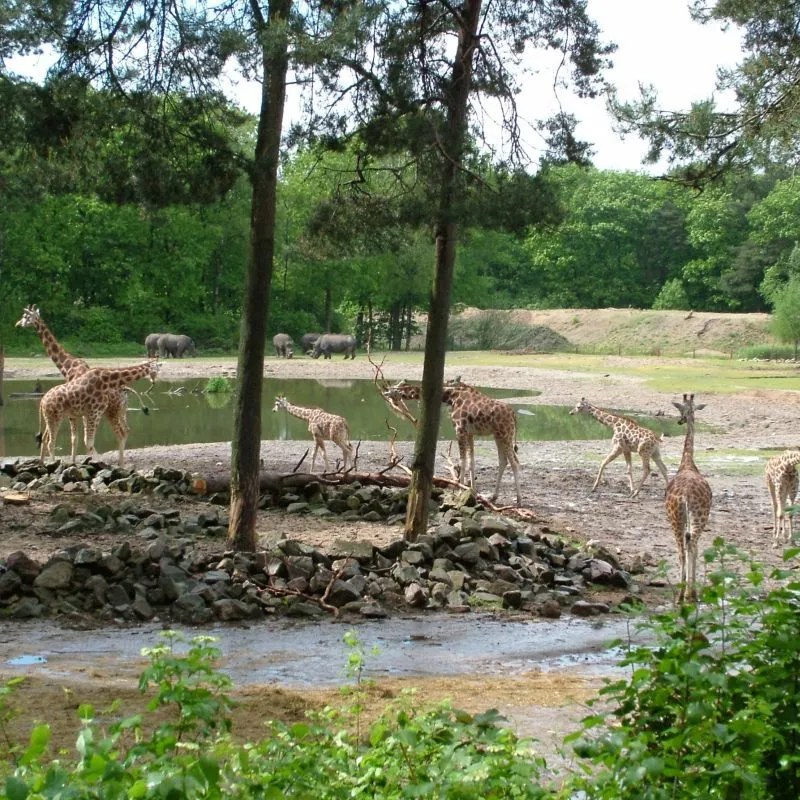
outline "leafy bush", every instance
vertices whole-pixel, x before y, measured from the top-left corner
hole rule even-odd
[[[163,642],[145,651],[151,662],[140,678],[141,691],[156,690],[145,715],[124,718],[103,732],[90,705],[79,707],[81,725],[77,740],[78,758],[73,762],[65,757],[48,758],[49,727],[35,727],[28,747],[19,757],[8,750],[6,767],[0,766],[0,797],[16,800],[39,797],[166,798],[366,798],[550,798],[552,793],[535,785],[543,764],[512,731],[499,725],[500,718],[494,710],[475,717],[444,705],[426,712],[415,710],[410,698],[404,698],[370,728],[365,738],[351,730],[361,711],[357,702],[344,712],[329,709],[295,725],[268,724],[266,739],[254,744],[236,745],[229,736],[233,703],[228,694],[231,679],[214,669],[220,654],[209,637],[195,637],[185,653],[178,652],[184,641],[180,634],[167,631]],[[357,639],[350,633],[348,673],[355,681],[355,697],[361,692],[364,651]],[[0,734],[8,714],[3,701],[14,690],[10,682],[0,694]]]
[[[453,317],[449,326],[449,348],[457,350],[498,350],[521,349],[538,352],[556,352],[568,349],[570,345],[567,339],[546,326],[538,325],[533,326],[514,320],[511,312],[493,310],[483,312],[466,317],[458,316]]]
[[[233,385],[230,379],[224,376],[214,376],[208,380],[204,391],[208,394],[229,393],[233,391]]]
[[[687,310],[691,308],[689,300],[683,285],[680,279],[675,278],[668,281],[664,284],[651,307],[656,310]]]
[[[787,345],[783,346],[779,345],[758,345],[741,348],[737,353],[737,357],[747,359],[756,359],[785,360],[794,358],[794,347]]]
[[[764,572],[719,538],[705,554],[706,561],[718,563],[702,593],[701,605],[686,605],[677,612],[658,615],[649,626],[656,645],[633,648],[623,663],[631,669],[630,678],[612,683],[601,691],[602,702],[612,708],[585,719],[583,732],[570,737],[578,754],[590,762],[588,778],[577,780],[572,790],[584,790],[586,799],[661,798],[798,798],[800,791],[800,584],[792,571],[777,571],[774,577],[789,581],[762,597]],[[793,558],[799,550],[787,550],[784,558]]]

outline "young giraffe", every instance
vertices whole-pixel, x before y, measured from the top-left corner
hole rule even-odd
[[[515,483],[517,507],[522,504],[519,477],[519,461],[516,451],[517,418],[514,409],[505,402],[492,398],[469,385],[456,380],[445,382],[442,392],[442,402],[449,406],[460,454],[460,479],[473,489],[475,485],[474,466],[474,435],[492,435],[495,441],[499,464],[496,485],[491,500],[496,500],[499,494],[501,480],[507,464],[511,466]],[[383,396],[390,400],[420,400],[421,387],[409,385],[402,381],[398,384],[383,391]]]
[[[583,413],[591,416],[613,430],[612,449],[601,464],[591,491],[595,490],[599,484],[605,467],[622,453],[626,461],[631,498],[636,498],[650,474],[650,458],[656,463],[666,483],[669,481],[668,473],[660,454],[659,446],[662,436],[624,416],[607,411],[591,405],[586,398],[581,398],[580,402],[568,413],[573,414]],[[642,460],[643,474],[638,486],[634,489],[632,473],[632,452],[637,452]]]
[[[800,450],[788,450],[783,453],[770,459],[767,463],[765,472],[766,480],[773,508],[773,547],[777,547],[781,540],[787,543],[791,542],[793,533],[792,526],[792,514],[786,514],[786,504],[793,504],[798,490],[798,480],[797,465],[800,461]]]
[[[322,409],[292,405],[283,394],[276,396],[273,412],[284,410],[291,415],[308,422],[308,430],[314,439],[315,445],[311,465],[311,472],[313,473],[318,450],[322,451],[325,473],[329,472],[329,466],[326,449],[324,443],[326,439],[332,441],[341,448],[344,460],[343,471],[348,470],[348,465],[353,462],[353,450],[350,442],[348,424],[344,417],[327,412]]]
[[[73,380],[85,374],[90,368],[87,362],[68,353],[58,341],[41,317],[38,307],[34,305],[30,305],[24,309],[21,319],[16,323],[15,327],[33,327],[39,336],[48,355],[68,382]],[[127,392],[122,388],[120,391],[111,395],[104,413],[114,431],[124,428],[128,431],[127,418]]]
[[[53,459],[53,447],[62,421],[65,416],[69,417],[71,433],[71,457],[74,464],[76,453],[76,424],[79,417],[84,419],[84,440],[89,458],[94,455],[94,439],[97,426],[112,397],[119,395],[121,388],[132,384],[140,378],[149,377],[152,385],[156,379],[159,367],[158,360],[149,360],[133,367],[111,368],[93,368],[71,381],[54,387],[44,394],[40,402],[40,427],[44,421],[44,431],[41,441],[40,458],[44,461],[45,448]],[[116,417],[110,421],[118,441],[119,465],[123,466],[128,427]]]
[[[699,471],[693,460],[694,440],[694,413],[704,408],[704,403],[694,407],[694,394],[684,394],[682,402],[672,402],[680,412],[679,424],[686,424],[686,435],[682,458],[677,474],[668,484],[665,499],[666,512],[676,540],[679,560],[680,584],[679,602],[696,599],[695,579],[696,565],[699,538],[707,524],[712,501],[712,492],[708,483]]]

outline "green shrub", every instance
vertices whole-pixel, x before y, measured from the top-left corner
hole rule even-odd
[[[687,310],[691,308],[690,303],[682,282],[679,278],[675,278],[668,281],[664,284],[651,307],[656,310]]]
[[[230,379],[224,376],[214,376],[207,381],[205,389],[205,393],[210,394],[229,393],[233,391],[233,384]]]
[[[632,648],[623,663],[630,668],[630,677],[611,684],[601,691],[601,701],[611,709],[585,719],[583,732],[570,737],[577,753],[587,761],[588,779],[577,779],[571,789],[584,791],[587,800],[635,798],[768,798],[796,800],[800,792],[800,585],[793,572],[779,571],[773,576],[786,583],[764,595],[764,576],[760,568],[718,538],[704,556],[717,564],[702,592],[701,605],[684,605],[679,611],[656,616],[647,627],[656,644]],[[791,549],[784,558],[793,558],[799,551]]]
[[[514,320],[511,312],[499,311],[485,311],[468,317],[454,316],[450,322],[448,334],[448,348],[456,350],[500,350],[523,349],[538,352],[558,352],[571,348],[570,344],[566,338],[546,326],[538,325],[530,325]]]
[[[742,348],[737,351],[737,357],[747,359],[756,359],[785,360],[794,358],[794,347],[790,345],[756,345]]]

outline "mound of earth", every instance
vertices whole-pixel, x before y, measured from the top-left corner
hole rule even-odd
[[[508,311],[510,322],[535,327],[546,327],[572,345],[608,348],[619,347],[622,351],[659,354],[680,354],[714,350],[729,355],[743,347],[776,343],[771,331],[772,315],[761,313],[744,314],[709,312],[690,312],[678,310],[605,309],[574,309],[520,310]],[[496,314],[497,312],[468,307],[453,318],[474,321],[484,315]]]

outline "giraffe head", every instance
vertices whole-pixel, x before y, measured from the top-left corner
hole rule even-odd
[[[40,323],[41,319],[38,307],[32,304],[28,306],[23,310],[23,314],[19,321],[15,325],[15,327],[35,327]]]
[[[705,408],[705,404],[694,405],[694,393],[690,394],[684,393],[682,402],[673,401],[673,405],[677,408],[680,413],[678,424],[687,424],[694,421],[694,415],[695,411],[699,411]]]
[[[273,408],[273,412],[277,412],[280,410],[287,409],[289,404],[287,397],[283,394],[280,394],[275,397],[275,400]]]
[[[591,405],[585,397],[582,397],[580,401],[576,405],[569,413],[571,415],[578,414],[582,413],[587,414],[591,413]]]
[[[416,400],[420,399],[421,386],[408,384],[405,380],[401,380],[400,382],[383,390],[382,393],[383,397],[390,401],[405,400]]]

